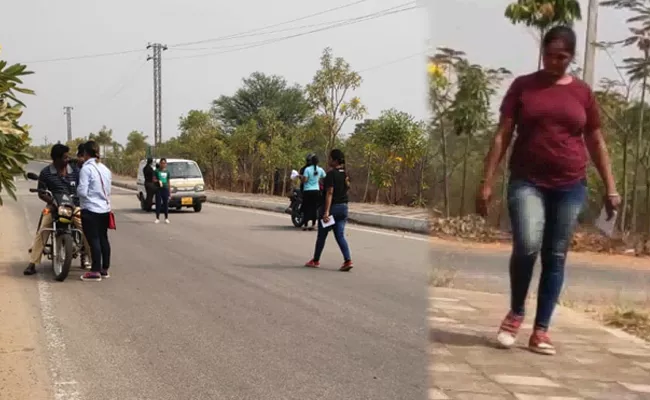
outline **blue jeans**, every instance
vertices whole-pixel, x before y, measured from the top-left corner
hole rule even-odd
[[[169,198],[169,189],[165,187],[161,187],[156,194],[156,217],[158,220],[162,212],[167,220],[168,217],[169,207],[168,208]]]
[[[349,247],[345,237],[345,227],[348,217],[348,204],[333,204],[330,210],[331,216],[335,219],[335,224],[326,228],[322,227],[322,221],[319,221],[318,228],[318,233],[313,260],[315,261],[319,261],[325,245],[326,240],[330,230],[334,230],[335,239],[340,249],[344,259],[344,261],[350,261],[351,259]]]
[[[532,183],[521,180],[514,180],[509,183],[508,192],[508,206],[512,226],[513,242],[513,249],[510,261],[511,311],[516,315],[523,316],[525,312],[525,302],[532,277],[534,265],[540,252],[542,268],[538,291],[537,312],[535,320],[535,328],[547,330],[556,304],[563,286],[565,261],[570,243],[579,215],[586,200],[587,190],[585,183],[581,182],[564,188],[550,189],[537,187]]]

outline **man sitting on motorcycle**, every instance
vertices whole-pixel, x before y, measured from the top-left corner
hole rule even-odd
[[[79,170],[70,165],[69,148],[62,144],[55,144],[52,148],[50,153],[52,161],[51,164],[42,169],[39,176],[38,189],[44,190],[48,190],[54,195],[62,195],[75,196],[75,203],[79,203],[76,197],[76,190],[79,174]],[[39,227],[30,250],[30,262],[28,266],[24,271],[24,275],[32,275],[36,273],[36,265],[40,263],[43,251],[49,232],[42,230],[54,227],[51,213],[42,213]],[[81,225],[80,212],[79,208],[75,208],[73,223],[76,228],[82,231]],[[48,195],[40,192],[38,197],[50,207],[53,202],[53,198]],[[84,245],[84,254],[90,254],[88,243],[82,233]],[[84,268],[89,267],[90,263],[82,255],[82,264]]]

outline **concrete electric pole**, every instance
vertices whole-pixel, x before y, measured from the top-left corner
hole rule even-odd
[[[66,117],[67,123],[67,142],[71,142],[73,138],[72,133],[72,129],[71,112],[74,108],[70,106],[65,106],[64,109]]]
[[[161,118],[162,112],[161,89],[161,75],[162,53],[163,51],[167,50],[167,46],[157,43],[147,45],[147,49],[153,49],[153,54],[147,58],[147,61],[153,60],[154,95],[154,152],[157,157],[158,153],[158,149],[162,141],[162,122]]]
[[[589,0],[588,7],[588,13],[586,35],[585,52],[583,72],[583,79],[589,86],[593,87],[595,78],[595,63],[596,53],[598,13],[599,1],[597,0]]]

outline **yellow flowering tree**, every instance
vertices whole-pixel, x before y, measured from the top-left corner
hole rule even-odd
[[[0,194],[4,189],[12,199],[16,199],[15,193],[14,176],[25,174],[24,165],[30,160],[30,156],[26,153],[30,143],[29,133],[29,126],[20,124],[20,119],[22,115],[22,109],[26,105],[17,97],[17,93],[28,94],[34,94],[31,90],[21,87],[22,83],[21,77],[31,74],[24,65],[16,64],[9,66],[7,62],[0,59]],[[2,205],[2,196],[0,196],[0,205]]]

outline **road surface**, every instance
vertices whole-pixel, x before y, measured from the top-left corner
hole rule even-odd
[[[53,382],[59,398],[72,400],[183,399],[418,399],[426,396],[426,310],[427,239],[353,227],[348,232],[356,268],[350,273],[337,272],[341,260],[333,237],[325,250],[322,269],[314,270],[301,267],[312,255],[315,234],[292,230],[288,216],[208,205],[199,214],[190,211],[171,214],[171,225],[154,225],[154,215],[140,212],[134,192],[113,188],[112,202],[119,230],[111,233],[113,256],[110,279],[99,282],[83,282],[78,279],[81,271],[76,268],[65,283],[52,282],[48,269],[37,276],[22,277],[23,262],[11,264],[13,279],[32,280],[39,294],[33,301],[41,308],[44,345],[47,349]],[[18,182],[19,202],[6,201],[6,207],[26,220],[25,229],[15,233],[23,236],[26,251],[42,205],[35,195],[28,193],[31,182]]]

